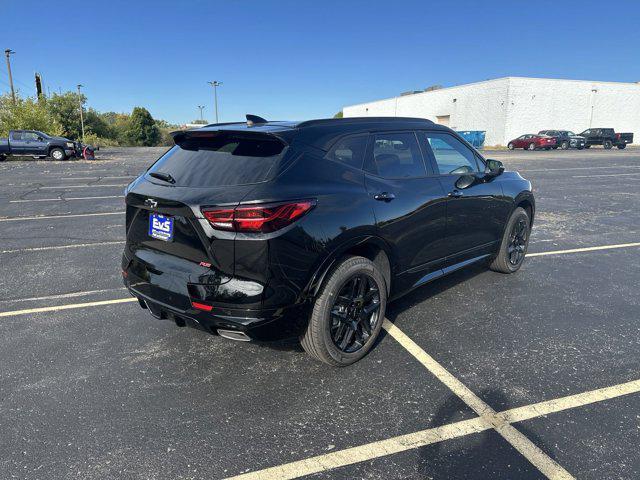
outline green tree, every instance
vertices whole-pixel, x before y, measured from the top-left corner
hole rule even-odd
[[[78,139],[81,135],[80,106],[79,104],[81,99],[83,106],[86,101],[86,97],[82,94],[79,99],[78,94],[73,92],[67,92],[60,94],[54,94],[46,100],[48,108],[62,126],[63,130],[63,135],[71,139]]]
[[[135,107],[132,112],[128,122],[128,127],[125,133],[125,137],[129,144],[141,146],[152,146],[157,145],[160,139],[160,132],[154,120],[149,111],[142,107]]]
[[[8,135],[9,130],[22,129],[38,130],[51,135],[62,135],[64,132],[60,123],[48,108],[47,104],[44,100],[38,101],[31,97],[23,98],[17,97],[15,105],[9,95],[2,95],[0,98],[0,136],[4,136]]]
[[[339,112],[335,114],[333,118],[343,118],[343,113],[344,112],[340,111]]]

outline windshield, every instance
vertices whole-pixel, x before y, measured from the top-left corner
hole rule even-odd
[[[172,148],[149,169],[148,173],[154,172],[158,174],[153,176],[153,182],[164,177],[173,179],[172,185],[177,186],[203,187],[240,185],[262,182],[272,178],[276,171],[275,167],[283,155],[285,144],[271,136],[249,138],[226,133],[203,137],[189,138]]]

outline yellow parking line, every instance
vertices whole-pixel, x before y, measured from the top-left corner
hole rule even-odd
[[[640,242],[635,242],[633,243],[617,244],[598,246],[581,248],[562,250],[551,251],[534,253],[527,253],[526,258],[533,257],[565,254],[587,252],[603,250],[625,248],[636,247],[640,247]]]
[[[11,311],[0,312],[0,317],[5,317],[23,315],[36,313],[57,311],[90,307],[132,302],[137,302],[136,298],[130,297],[132,298],[124,298],[109,300],[91,302],[43,307]]]
[[[488,430],[491,426],[486,424],[479,416],[472,419],[416,432],[333,452],[289,463],[231,477],[227,480],[286,480],[321,472],[385,456],[390,455],[459,437]]]
[[[76,214],[71,214],[40,216],[34,216],[10,217],[0,218],[0,222],[17,221],[39,220],[48,219],[71,218],[80,217],[97,216],[118,215],[122,215],[126,212],[121,211],[119,212],[90,213]]]
[[[101,199],[116,198],[123,198],[123,195],[112,195],[108,196],[98,196],[76,197],[70,197],[62,198],[58,197],[54,198],[38,199],[34,199],[12,200],[7,203],[19,203],[42,202],[64,201],[79,200]]]
[[[31,252],[53,250],[58,250],[74,248],[88,247],[103,246],[120,244],[124,244],[126,241],[109,241],[107,242],[100,242],[86,243],[63,245],[40,247],[35,247],[19,249],[5,250],[0,251],[0,254],[20,253],[25,252]]]
[[[497,416],[495,411],[421,348],[395,325],[385,319],[382,327],[424,366],[456,395],[479,415],[482,420],[495,429],[498,433],[546,476],[551,479],[570,479],[575,478],[524,435],[511,425]]]
[[[321,455],[232,477],[227,480],[261,480],[292,479],[402,452],[435,443],[485,431],[493,427],[482,416],[471,419],[374,442]],[[526,406],[514,408],[495,414],[496,420],[512,423],[545,416],[549,414],[631,394],[640,392],[640,379],[626,383],[546,401]]]

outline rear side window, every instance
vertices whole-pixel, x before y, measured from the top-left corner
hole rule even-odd
[[[22,140],[23,138],[23,133],[21,132],[13,132],[11,136],[12,140]]]
[[[327,158],[350,166],[356,168],[361,169],[367,144],[368,135],[359,135],[341,138],[331,149],[327,155]]]
[[[422,177],[426,175],[425,165],[414,133],[412,132],[388,133],[375,135],[372,152],[373,160],[370,164],[369,168],[373,173],[385,178],[403,178]]]
[[[284,153],[285,143],[271,137],[246,137],[235,135],[213,133],[212,136],[200,136],[187,139],[172,148],[151,167],[148,172],[160,172],[171,175],[175,181],[174,186],[206,187],[241,185],[262,182],[272,178],[277,170],[277,165]],[[158,181],[155,177],[152,181]]]

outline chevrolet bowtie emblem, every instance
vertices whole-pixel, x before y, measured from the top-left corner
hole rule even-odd
[[[157,207],[158,203],[154,200],[150,198],[149,198],[144,201],[146,206],[153,208]]]

